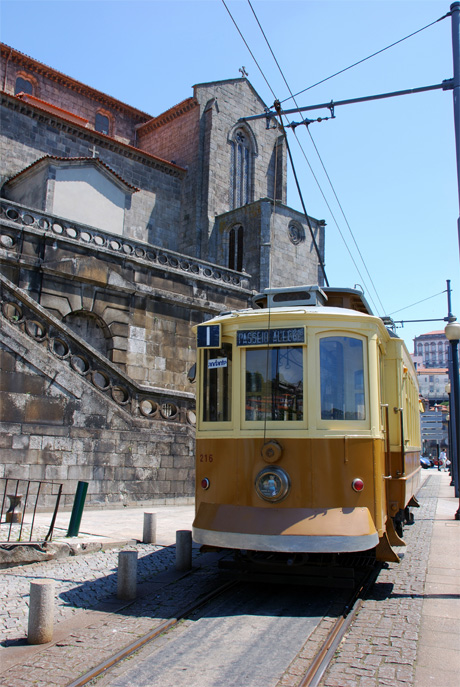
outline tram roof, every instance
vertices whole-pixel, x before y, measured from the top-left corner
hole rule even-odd
[[[373,316],[372,310],[361,290],[341,287],[321,287],[317,285],[299,285],[295,286],[265,289],[262,293],[257,294],[252,298],[254,307],[265,308],[278,308],[288,306],[321,306],[332,308],[348,309]]]

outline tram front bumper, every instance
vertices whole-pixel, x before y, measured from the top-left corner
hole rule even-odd
[[[260,551],[337,553],[341,552],[362,551],[375,547],[379,541],[379,537],[368,509],[364,507],[316,509],[302,508],[271,508],[201,503],[195,518],[192,529],[194,541],[200,544],[224,548]]]

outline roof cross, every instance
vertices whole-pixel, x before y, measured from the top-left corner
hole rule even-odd
[[[97,150],[95,145],[93,144],[92,148],[89,148],[89,150],[92,154],[92,157],[95,158],[99,157],[99,153]]]

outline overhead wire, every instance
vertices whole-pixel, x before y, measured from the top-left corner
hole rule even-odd
[[[292,92],[272,48],[256,14],[250,0],[247,0],[256,21],[291,96],[279,102],[272,88],[224,0],[221,0],[225,8],[267,85],[275,100],[275,106],[290,99],[294,100],[296,107],[299,107],[295,100],[297,96],[378,55],[425,30],[449,16],[450,12],[423,27],[345,68],[294,94]],[[312,135],[307,122],[301,114],[310,136],[313,145],[322,167],[347,226],[381,308],[385,312],[383,305],[346,216]],[[277,112],[282,130],[285,137],[287,149],[301,202],[309,227],[326,283],[328,283],[324,267],[304,203],[294,164],[281,114],[279,107]],[[318,187],[329,210],[352,261],[362,281],[366,282],[353,256],[331,208],[328,202],[303,148],[293,128],[296,139]],[[375,309],[375,304],[369,293],[368,296]]]
[[[341,211],[354,243],[365,269],[380,306],[383,314],[385,310],[374,283],[350,226],[338,197],[331,179],[326,169],[310,130],[307,125],[308,132],[327,179]],[[316,183],[326,204],[353,263],[362,281],[366,282],[356,262],[341,230],[330,205],[327,200],[319,181],[313,170],[301,143],[294,129],[293,128],[294,135]],[[250,0],[247,1],[249,5],[257,23],[278,68],[286,86],[296,106],[298,107],[297,103],[290,87],[258,18]],[[288,148],[296,183],[298,185],[291,154]],[[378,310],[372,297],[369,293],[368,295],[374,308]],[[302,114],[301,115],[304,122],[306,122]]]
[[[230,11],[225,2],[225,0],[221,0],[234,25],[243,41],[255,63],[267,85],[273,96],[276,100],[276,96],[269,83],[263,71],[257,61],[255,57],[243,35]]]
[[[315,83],[304,89],[289,97],[281,101],[282,103],[292,98],[293,99],[299,95],[304,93],[323,83],[355,67],[392,48],[406,40],[429,28],[439,22],[452,15],[450,11],[443,16],[421,28],[387,46],[356,62]]]
[[[402,311],[413,307],[427,301],[432,299],[447,292],[446,288],[444,290],[440,292],[421,300],[413,304],[404,307],[393,312],[389,314],[391,316]]]
[[[292,156],[290,151],[286,133],[283,126],[283,133],[285,137],[287,147],[290,158],[291,164],[296,181],[298,191],[306,219],[317,256],[326,284],[329,285],[323,260],[317,244],[311,224],[309,216],[306,210],[297,176],[294,167]],[[245,45],[250,53],[254,61],[276,101],[277,99],[275,94],[267,79],[243,35],[236,21],[232,15],[224,0],[222,2]]]

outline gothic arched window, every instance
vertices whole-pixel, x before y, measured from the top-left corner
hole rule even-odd
[[[231,209],[243,206],[252,201],[251,166],[251,161],[252,145],[248,134],[244,129],[240,128],[235,131],[231,141],[231,173],[230,204]]]
[[[235,225],[229,230],[228,251],[228,268],[234,270],[241,272],[243,268],[243,225]]]

